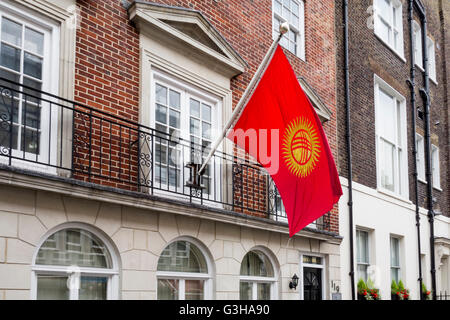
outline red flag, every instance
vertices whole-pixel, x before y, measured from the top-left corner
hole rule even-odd
[[[290,237],[321,216],[331,210],[342,194],[342,190],[334,160],[326,137],[318,117],[312,105],[302,89],[294,72],[279,44],[265,72],[236,124],[228,137],[257,160],[265,169],[273,168],[274,163],[267,163],[262,147],[279,155],[272,160],[278,161],[278,169],[270,173],[276,185],[282,199],[287,214]],[[249,137],[248,130],[256,132],[257,142],[253,141],[249,145],[240,135],[245,131]]]

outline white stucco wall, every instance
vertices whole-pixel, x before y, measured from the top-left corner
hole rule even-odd
[[[401,236],[400,248],[401,280],[410,291],[412,299],[419,299],[418,264],[418,249],[417,232],[415,216],[415,206],[411,202],[394,198],[357,183],[353,183],[353,220],[354,228],[358,228],[370,229],[369,245],[370,264],[376,267],[377,281],[383,299],[390,299],[390,287],[391,283],[390,266],[390,235]],[[347,179],[340,177],[344,193],[339,202],[339,215],[340,231],[344,239],[341,244],[341,274],[343,299],[351,299],[350,264],[349,222],[348,197],[348,184]],[[421,244],[421,253],[426,256],[421,260],[426,263],[422,267],[422,274],[423,280],[429,290],[431,289],[430,258],[430,239],[429,224],[425,209],[421,208],[420,230]],[[435,237],[450,238],[450,218],[439,216],[435,218]],[[448,269],[448,265],[443,267],[438,263],[442,256],[436,254],[436,267],[438,280],[440,280],[440,275],[444,268]],[[446,282],[438,281],[437,291],[449,289],[448,278]],[[356,250],[356,235],[354,230],[355,276],[355,288],[357,283]],[[436,252],[440,249],[436,246]]]

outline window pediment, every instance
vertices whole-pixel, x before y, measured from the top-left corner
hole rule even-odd
[[[322,122],[325,122],[331,119],[332,114],[331,110],[327,107],[316,92],[303,77],[298,77],[298,80],[303,90],[309,99],[313,106],[317,114]]]
[[[156,37],[161,37],[169,45],[172,43],[179,46],[181,45],[185,51],[198,56],[206,63],[213,63],[221,68],[230,78],[244,72],[247,65],[243,59],[231,46],[226,40],[209,22],[200,11],[185,8],[168,6],[141,1],[135,1],[128,9],[129,19],[134,22],[140,32],[146,32]]]

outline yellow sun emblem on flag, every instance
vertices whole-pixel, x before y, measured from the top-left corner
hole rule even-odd
[[[296,176],[303,178],[309,175],[315,167],[318,161],[320,153],[320,141],[317,132],[312,124],[309,120],[302,117],[299,117],[290,122],[285,131],[282,144],[282,155],[290,172]]]

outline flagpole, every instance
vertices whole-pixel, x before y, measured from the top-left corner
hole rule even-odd
[[[262,75],[266,68],[269,61],[272,57],[275,50],[283,35],[289,31],[289,25],[286,21],[280,25],[280,35],[273,42],[271,46],[263,59],[254,76],[250,82],[240,100],[236,106],[230,118],[224,127],[221,135],[217,138],[212,147],[207,157],[198,172],[198,175],[202,175],[205,168],[214,153],[226,135],[228,131],[232,125],[241,113],[245,106],[245,103],[250,92],[255,86],[259,81]]]

